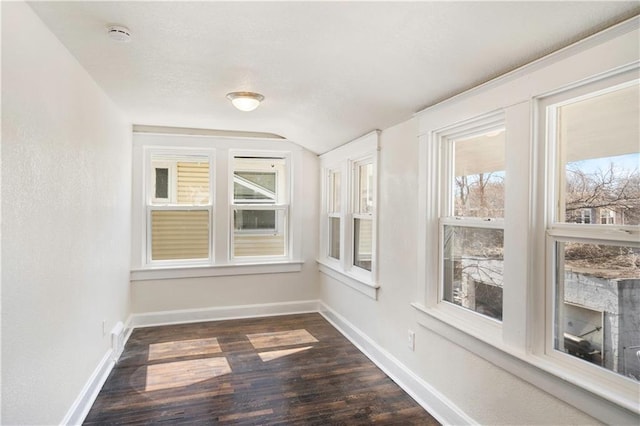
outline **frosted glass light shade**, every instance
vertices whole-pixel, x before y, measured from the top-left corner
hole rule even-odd
[[[232,92],[225,95],[238,110],[248,112],[253,110],[257,108],[262,100],[264,100],[264,96],[260,94],[252,92]]]

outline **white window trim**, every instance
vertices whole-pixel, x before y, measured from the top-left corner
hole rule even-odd
[[[537,170],[539,175],[545,182],[539,186],[545,189],[538,197],[544,202],[539,203],[537,229],[546,229],[545,234],[537,239],[537,255],[542,258],[547,266],[544,274],[538,274],[536,279],[545,281],[545,311],[544,330],[537,331],[545,336],[544,340],[535,342],[534,352],[538,357],[556,364],[577,377],[587,376],[585,387],[603,387],[616,395],[626,395],[636,412],[640,412],[636,396],[640,394],[640,383],[634,382],[620,375],[560,351],[554,348],[555,284],[556,243],[571,241],[598,244],[621,244],[639,247],[640,230],[637,226],[566,223],[557,218],[557,205],[560,189],[557,153],[558,144],[557,135],[554,131],[556,125],[555,120],[557,108],[570,103],[589,98],[638,83],[640,74],[640,66],[630,66],[608,72],[589,80],[576,84],[567,85],[549,94],[544,94],[534,99],[537,109],[539,138],[543,138],[545,142],[539,144],[538,158],[541,160]],[[614,401],[624,406],[627,402],[621,397],[616,396]],[[636,395],[635,407],[633,403],[633,395]]]
[[[635,18],[463,94],[423,111],[417,115],[419,131],[419,213],[420,217],[418,255],[424,262],[418,264],[419,283],[416,302],[412,304],[418,315],[418,323],[600,420],[606,423],[619,424],[637,422],[640,411],[637,403],[638,387],[629,393],[603,379],[594,378],[582,365],[574,369],[544,354],[546,306],[545,273],[545,250],[544,235],[539,233],[541,220],[546,220],[546,197],[540,198],[540,183],[529,179],[531,172],[543,177],[546,172],[536,142],[544,132],[533,124],[539,122],[536,99],[621,72],[638,67],[637,39],[640,35],[640,17]],[[505,232],[525,232],[515,248],[505,248],[506,253],[516,249],[522,253],[517,270],[523,284],[519,291],[508,296],[512,303],[505,301],[502,333],[496,336],[451,318],[435,309],[438,281],[432,272],[438,268],[438,259],[433,254],[437,247],[434,237],[438,231],[437,183],[432,178],[433,167],[437,167],[437,146],[432,141],[434,129],[441,129],[453,123],[461,123],[490,111],[504,110],[509,141],[507,147],[520,161],[516,164],[507,160],[509,187],[515,185],[514,177],[521,183],[520,190],[532,195],[519,205],[505,205],[506,216],[519,216],[524,222],[516,223],[505,217]],[[617,374],[603,371],[616,382]],[[516,309],[509,309],[508,304],[514,304]]]
[[[320,244],[318,262],[320,266],[319,271],[357,290],[373,299],[377,299],[377,291],[379,287],[377,279],[377,199],[379,131],[375,131],[320,156],[321,168],[322,198],[320,220]],[[353,265],[354,245],[354,239],[353,220],[360,217],[372,220],[372,267],[371,271]],[[355,213],[356,196],[353,185],[357,182],[354,175],[356,165],[370,162],[373,166],[374,179],[373,188],[373,212],[368,214]],[[341,179],[341,210],[339,215],[328,213],[329,199],[329,176],[332,171],[339,171]],[[328,244],[329,238],[328,217],[340,217],[341,236],[340,241],[340,260],[335,259],[328,256]]]
[[[239,138],[219,136],[199,136],[164,133],[134,133],[133,148],[133,183],[132,190],[133,207],[132,224],[131,281],[136,281],[251,274],[296,272],[302,271],[302,206],[304,201],[302,181],[302,148],[288,141],[251,138]],[[147,199],[146,182],[151,182],[151,172],[146,152],[150,150],[159,153],[166,151],[174,153],[178,150],[191,153],[206,152],[211,156],[210,169],[212,173],[210,179],[213,197],[209,202],[212,216],[210,236],[211,240],[210,260],[198,260],[157,262],[147,263]],[[286,256],[231,259],[232,205],[230,201],[233,197],[232,164],[229,159],[238,154],[271,157],[287,157],[289,173],[288,236],[289,250]]]
[[[213,242],[215,237],[211,229],[213,225],[212,219],[215,208],[214,198],[215,176],[210,172],[209,180],[208,203],[204,204],[185,205],[177,204],[177,162],[180,157],[199,156],[208,158],[209,170],[213,170],[216,154],[215,149],[209,149],[186,147],[165,147],[144,146],[143,151],[143,169],[147,178],[143,180],[143,192],[145,200],[145,213],[146,231],[143,236],[142,249],[142,258],[145,266],[150,267],[203,266],[212,264],[215,258],[215,254]],[[209,224],[210,228],[209,239],[209,257],[200,259],[152,260],[150,251],[151,243],[151,213],[158,210],[207,210],[209,214]],[[157,202],[154,197],[155,183],[155,170],[152,159],[154,155],[173,157],[177,160],[173,162],[163,162],[169,165],[169,198],[167,202],[163,201]]]
[[[228,257],[231,263],[235,264],[273,262],[278,262],[291,258],[291,250],[293,243],[291,232],[287,231],[291,229],[290,218],[290,205],[294,197],[292,193],[293,184],[292,179],[292,157],[290,151],[268,150],[229,149],[229,173],[229,199],[227,203],[230,208],[229,219],[229,248]],[[283,230],[286,242],[285,247],[285,254],[281,256],[234,256],[234,240],[233,235],[234,231],[233,212],[236,208],[257,210],[261,209],[274,210],[283,210],[285,214],[285,222],[288,229]],[[283,193],[280,192],[278,185],[276,186],[275,197],[276,203],[272,204],[252,203],[243,203],[234,199],[234,159],[238,157],[273,158],[284,158],[286,163],[285,172],[285,187]],[[264,170],[256,168],[241,168],[236,171],[251,172],[260,172]],[[288,203],[278,203],[279,197],[283,197]],[[281,176],[276,170],[276,184]]]

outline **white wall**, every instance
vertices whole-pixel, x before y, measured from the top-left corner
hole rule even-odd
[[[2,2],[2,252],[2,424],[56,424],[62,420],[94,370],[109,349],[109,331],[117,321],[124,321],[128,315],[129,287],[131,128],[113,104],[85,71],[25,3]],[[107,336],[103,336],[103,319],[106,323]]]
[[[541,424],[599,424],[598,420],[590,416],[586,412],[614,424],[633,423],[636,418],[631,412],[596,395],[584,396],[588,391],[570,385],[568,380],[549,375],[540,370],[526,372],[527,381],[508,371],[523,372],[527,369],[508,366],[509,371],[496,366],[506,364],[492,356],[501,351],[468,350],[470,337],[434,319],[429,322],[439,324],[430,328],[423,326],[425,315],[412,308],[411,303],[425,304],[425,280],[433,279],[431,274],[425,279],[426,260],[436,256],[433,245],[425,246],[419,225],[426,220],[418,217],[420,211],[426,212],[418,187],[429,188],[428,182],[419,182],[419,159],[422,154],[419,144],[429,140],[430,131],[503,108],[524,110],[524,120],[516,124],[527,144],[531,135],[529,101],[533,96],[638,60],[638,29],[636,20],[629,25],[615,29],[602,38],[589,40],[577,48],[563,51],[550,61],[534,64],[531,68],[452,99],[427,110],[413,119],[382,131],[380,139],[378,226],[379,293],[377,302],[326,275],[320,274],[320,298],[329,309],[328,316],[348,325],[347,332],[364,342],[389,360],[394,358],[410,371],[404,377],[416,377],[437,393],[453,404],[466,415],[466,420],[492,425]],[[527,303],[516,303],[506,308],[505,313],[513,317],[525,316],[528,308]],[[407,347],[407,330],[415,331],[415,352]],[[511,164],[512,169],[518,166],[528,179],[528,162],[522,165]],[[524,336],[511,332],[506,336],[512,341],[524,340]],[[581,407],[582,411],[557,398],[561,398]],[[530,383],[544,387],[549,393]],[[586,405],[591,401],[597,401],[591,406]]]
[[[300,205],[302,212],[302,258],[304,264],[301,272],[230,276],[132,281],[132,312],[140,314],[156,312],[254,305],[314,300],[318,299],[317,266],[315,261],[318,243],[317,235],[319,204],[319,176],[317,156],[307,151],[303,151],[302,160],[303,181],[294,183],[303,185],[303,199]]]
[[[527,424],[597,424],[597,421],[444,338],[418,325],[410,303],[417,299],[417,266],[419,261],[416,254],[418,219],[418,132],[416,120],[412,119],[381,132],[379,166],[378,249],[380,289],[377,302],[321,273],[321,301],[365,334],[480,424],[504,425]],[[409,328],[416,332],[414,353],[409,350],[406,343]]]

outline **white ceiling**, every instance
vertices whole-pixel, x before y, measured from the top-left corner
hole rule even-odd
[[[377,128],[383,129],[410,118],[413,113],[639,13],[638,2],[363,2],[33,2],[29,4],[134,124],[276,133],[320,154]],[[224,97],[229,91],[257,91],[267,98],[255,112],[237,112]],[[123,24],[132,30],[132,41],[127,44],[115,43],[106,37],[107,24]]]

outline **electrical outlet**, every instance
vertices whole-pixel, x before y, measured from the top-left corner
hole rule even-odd
[[[415,349],[415,332],[411,330],[408,330],[408,339],[407,344],[408,342],[408,348],[412,351],[416,350]]]

